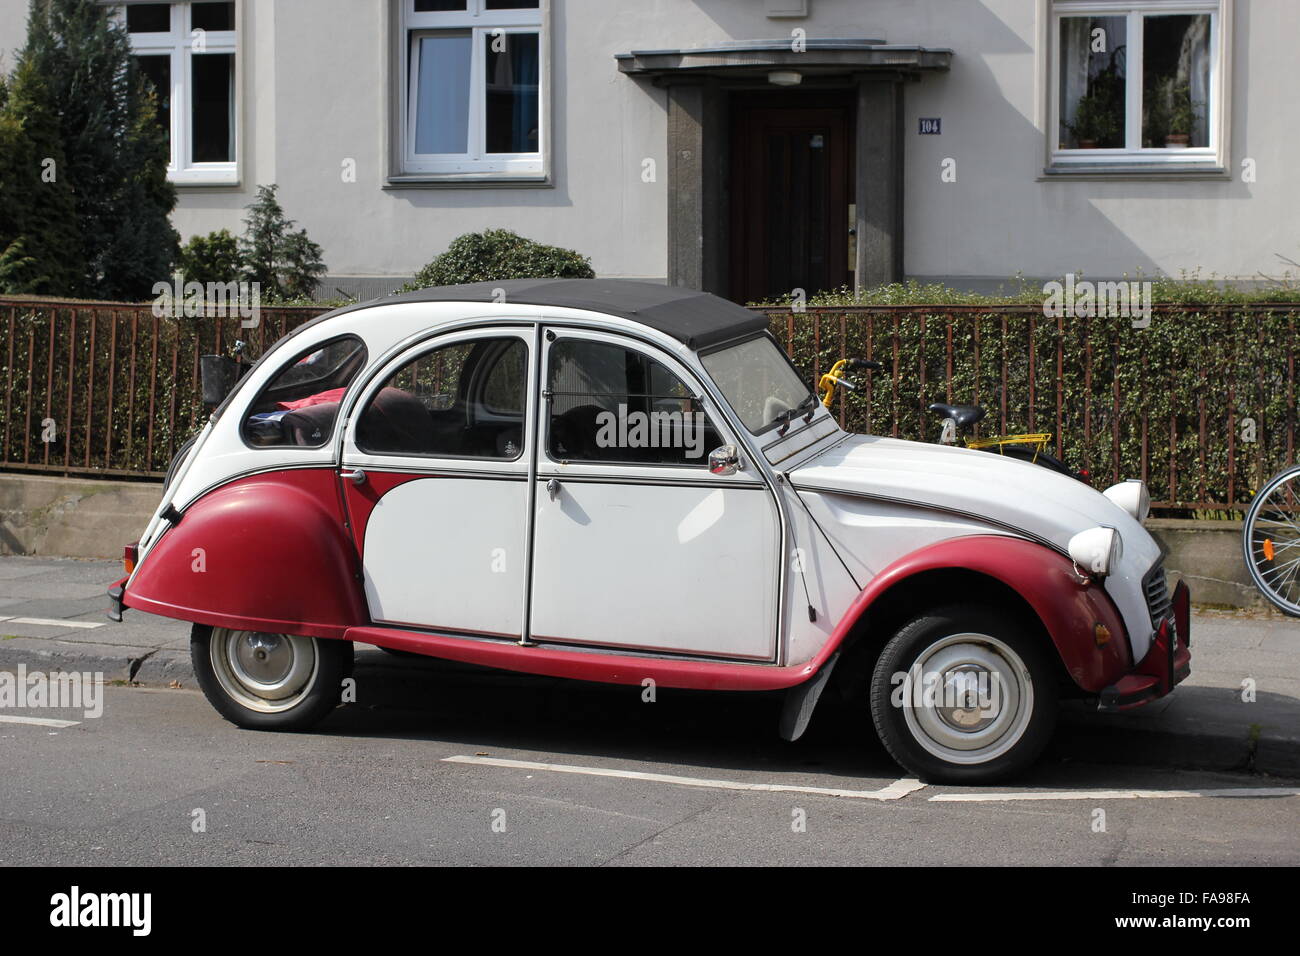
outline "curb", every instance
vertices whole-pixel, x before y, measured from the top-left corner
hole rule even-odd
[[[105,682],[122,681],[151,685],[169,686],[172,681],[196,685],[188,652],[169,648],[153,649],[147,647],[65,642],[51,639],[13,638],[0,643],[0,669],[25,665],[28,670],[63,670],[102,673]]]
[[[1049,751],[1059,758],[1087,762],[1150,766],[1170,766],[1192,769],[1260,773],[1288,777],[1300,777],[1300,738],[1288,734],[1281,727],[1239,726],[1216,733],[1197,728],[1153,727],[1137,716],[1099,714],[1095,712],[1063,708],[1055,740]]]

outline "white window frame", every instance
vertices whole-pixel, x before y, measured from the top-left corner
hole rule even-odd
[[[171,0],[170,6],[170,30],[165,33],[129,33],[133,54],[140,56],[169,55],[171,76],[169,137],[171,152],[168,167],[168,179],[178,185],[233,185],[239,182],[240,129],[241,125],[241,55],[237,49],[240,20],[240,2],[235,2],[235,29],[227,31],[204,31],[204,51],[198,55],[229,53],[235,56],[235,81],[233,133],[235,160],[222,162],[194,162],[192,156],[192,89],[189,81],[192,59],[195,55],[190,0]],[[126,11],[123,5],[118,14],[125,30]]]
[[[1104,172],[1109,168],[1121,168],[1125,172],[1169,172],[1175,170],[1220,170],[1227,165],[1229,92],[1229,43],[1232,0],[1049,0],[1048,34],[1047,131],[1051,171]],[[1142,22],[1144,15],[1210,15],[1210,99],[1207,110],[1208,146],[1176,149],[1142,147],[1144,41]],[[1125,147],[1106,149],[1065,149],[1060,146],[1060,103],[1061,21],[1069,17],[1125,16],[1127,38]]]
[[[547,173],[549,70],[548,35],[545,25],[547,0],[540,0],[536,9],[487,10],[485,0],[466,0],[466,11],[416,13],[414,0],[400,0],[396,93],[400,96],[397,133],[400,168],[393,180],[462,181],[545,181]],[[415,149],[416,89],[419,77],[412,67],[416,46],[422,37],[453,30],[469,32],[471,49],[467,152],[452,154],[416,154]],[[485,152],[486,95],[485,50],[487,39],[498,29],[505,34],[536,34],[538,38],[538,151],[529,153],[489,154]]]

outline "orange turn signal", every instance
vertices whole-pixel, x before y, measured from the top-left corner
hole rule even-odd
[[[133,573],[137,561],[138,553],[138,542],[124,546],[123,561],[124,572],[129,576]]]

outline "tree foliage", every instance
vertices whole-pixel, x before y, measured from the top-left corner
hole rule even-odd
[[[82,0],[31,0],[27,36],[0,106],[0,248],[8,257],[1,291],[38,292],[83,298],[134,299],[146,297],[155,281],[165,278],[177,253],[178,238],[168,219],[175,202],[175,189],[167,179],[169,150],[166,133],[157,122],[156,102],[145,78],[132,62],[130,40],[107,6]]]
[[[259,283],[262,301],[273,302],[309,298],[326,269],[320,246],[310,240],[305,229],[294,230],[295,221],[287,218],[276,196],[277,185],[258,185],[256,200],[246,207],[245,232],[239,243],[239,252],[244,264],[245,279]]]

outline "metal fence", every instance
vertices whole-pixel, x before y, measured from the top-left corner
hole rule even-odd
[[[885,371],[859,375],[860,391],[840,394],[834,409],[846,429],[936,441],[941,421],[925,409],[932,401],[983,404],[989,411],[982,434],[1051,430],[1055,453],[1073,467],[1089,469],[1099,485],[1134,476],[1148,481],[1155,505],[1167,509],[1224,509],[1244,506],[1264,478],[1296,460],[1296,322],[1300,304],[1157,305],[1148,327],[1135,327],[1131,319],[1047,318],[1041,309],[1025,306],[864,306],[769,310],[773,331],[803,371],[817,377],[841,357],[871,357],[886,364]],[[289,330],[323,311],[313,307],[263,308],[256,328],[242,328],[238,318],[172,318],[155,315],[150,305],[0,298],[3,419],[0,428],[0,468],[68,475],[162,476],[177,447],[202,424],[199,355],[228,352],[236,339],[246,340],[254,358]]]
[[[162,477],[177,448],[202,425],[199,355],[228,352],[236,340],[248,341],[251,354],[257,356],[286,332],[324,310],[317,308],[261,308],[258,326],[243,329],[240,318],[191,317],[176,318],[154,315],[152,305],[0,298],[4,395],[0,442],[0,469],[70,475]]]
[[[843,426],[851,430],[928,441],[937,441],[942,422],[926,409],[930,403],[981,404],[989,411],[979,430],[983,435],[1051,431],[1054,453],[1072,467],[1088,469],[1099,487],[1133,476],[1149,483],[1154,507],[1180,511],[1242,509],[1265,478],[1296,460],[1296,323],[1300,303],[1218,305],[1156,304],[1148,321],[1129,318],[1049,318],[1036,306],[871,306],[768,310],[772,330],[802,370],[817,377],[841,357],[870,357],[885,364],[885,371],[857,375],[860,391],[840,392],[835,409]]]

